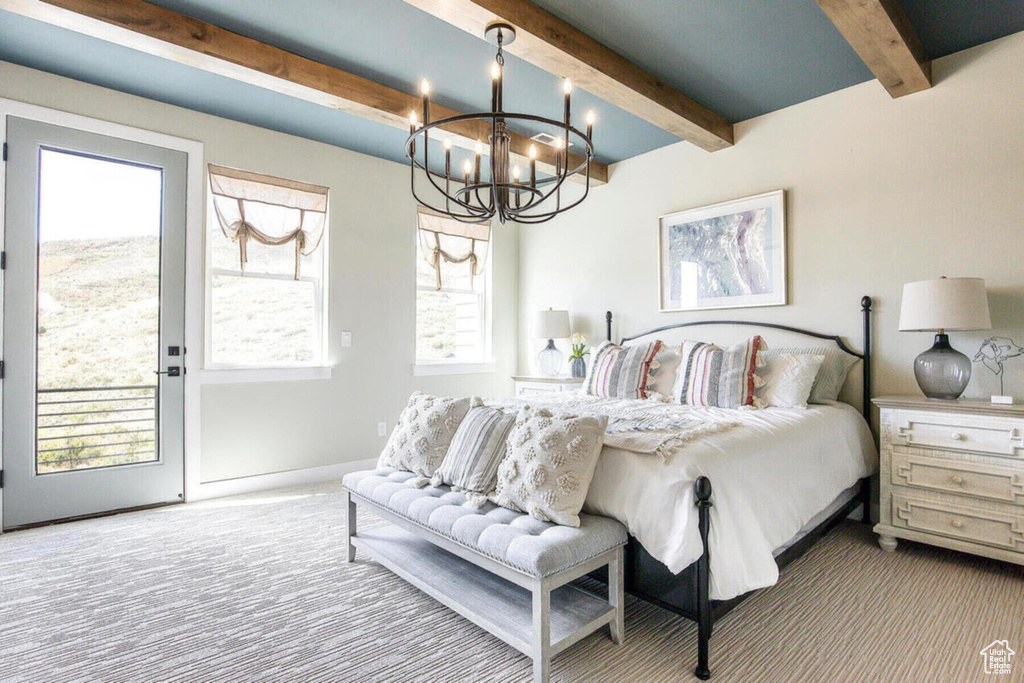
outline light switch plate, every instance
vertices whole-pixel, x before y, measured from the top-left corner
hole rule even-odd
[[[1013,405],[1014,401],[1013,396],[1008,396],[994,395],[990,397],[993,404],[1009,405]]]
[[[387,436],[387,422],[378,422],[378,436],[382,437]]]
[[[343,331],[341,338],[341,344],[343,348],[347,348],[352,346],[352,333],[349,331]]]

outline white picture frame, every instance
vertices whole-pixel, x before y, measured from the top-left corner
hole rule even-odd
[[[659,310],[665,312],[787,305],[786,220],[785,191],[780,190],[667,214],[658,218],[659,232],[658,246]]]

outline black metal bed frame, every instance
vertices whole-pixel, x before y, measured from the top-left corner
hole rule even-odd
[[[703,550],[701,557],[678,574],[673,574],[663,563],[651,556],[635,538],[631,537],[626,549],[626,590],[631,594],[698,623],[698,662],[694,672],[698,679],[707,680],[712,675],[709,667],[710,641],[714,623],[751,595],[754,591],[723,601],[709,599],[710,553],[708,540],[713,489],[709,477],[699,476],[694,485],[699,529]],[[622,343],[664,331],[688,327],[716,325],[737,325],[776,329],[834,342],[842,351],[862,359],[863,398],[862,415],[871,427],[871,297],[865,295],[861,300],[863,327],[862,353],[848,347],[841,337],[774,323],[728,320],[695,321],[664,326],[621,339]],[[870,476],[861,480],[860,493],[775,558],[780,569],[801,556],[818,540],[838,524],[859,506],[863,506],[863,521],[870,524]],[[606,315],[608,341],[612,340],[612,314],[609,310]]]

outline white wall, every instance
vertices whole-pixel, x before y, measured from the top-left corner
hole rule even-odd
[[[498,226],[494,232],[494,334],[497,371],[491,374],[413,378],[412,373],[415,349],[415,205],[408,190],[408,167],[320,143],[218,118],[0,62],[0,97],[12,99],[203,142],[208,162],[324,185],[331,189],[330,242],[330,328],[329,355],[335,367],[331,380],[202,386],[201,479],[206,482],[376,458],[385,440],[377,436],[377,422],[385,420],[392,426],[412,389],[439,393],[492,395],[511,392],[510,378],[516,363],[518,237],[516,226]],[[353,347],[344,349],[340,346],[341,330],[353,332]]]
[[[711,154],[683,142],[614,165],[610,184],[594,189],[585,204],[545,225],[520,227],[520,320],[541,307],[569,308],[576,324],[597,340],[604,339],[604,311],[613,310],[618,321],[614,337],[680,321],[723,316],[780,322],[844,335],[860,347],[860,297],[867,293],[875,299],[875,394],[918,392],[912,370],[913,357],[931,345],[930,334],[897,332],[901,287],[904,282],[941,276],[981,276],[987,281],[994,331],[950,334],[953,345],[972,357],[986,335],[1007,335],[1024,344],[1024,32],[934,62],[935,88],[894,101],[875,80],[736,125],[736,147]],[[788,192],[789,306],[694,313],[658,313],[657,216],[677,211],[782,188]],[[998,381],[977,363],[968,395],[987,396],[998,391]],[[1024,356],[1007,363],[1007,392],[1024,399]],[[520,342],[520,370],[529,367],[534,344],[523,327]]]

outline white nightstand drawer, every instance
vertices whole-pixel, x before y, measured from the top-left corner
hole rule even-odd
[[[978,543],[1017,552],[1024,551],[1024,514],[1012,514],[913,498],[893,493],[892,502],[892,526]]]
[[[1004,467],[961,460],[951,460],[910,453],[901,447],[895,447],[892,455],[891,478],[892,484],[896,485],[984,498],[1003,502],[1024,504],[1024,472],[1019,468]]]
[[[981,417],[972,415],[926,411],[898,411],[894,425],[895,431],[893,436],[895,444],[1011,456],[1024,456],[1024,421],[1011,418]]]
[[[535,383],[531,384],[518,384],[516,388],[517,397],[532,396],[539,396],[559,394],[564,392],[563,388],[557,385]]]
[[[562,377],[538,377],[514,376],[515,388],[515,396],[521,398],[533,396],[541,398],[558,394],[578,391],[582,385],[584,380],[580,378]]]

